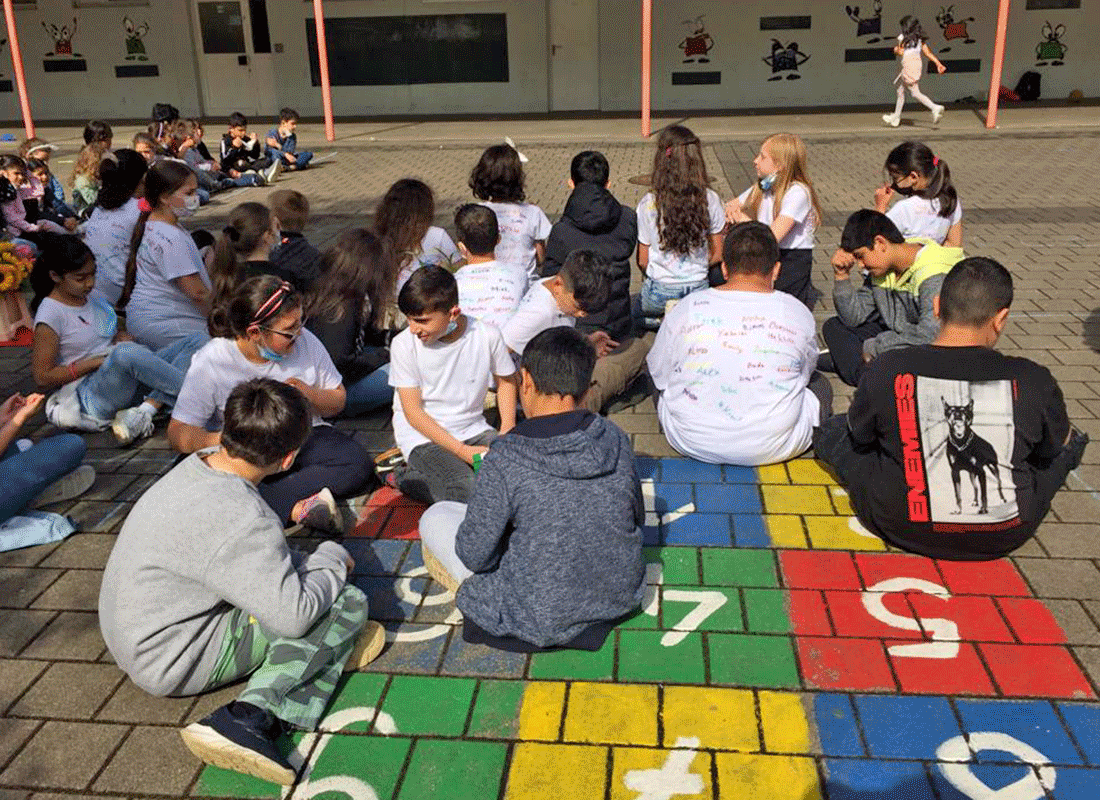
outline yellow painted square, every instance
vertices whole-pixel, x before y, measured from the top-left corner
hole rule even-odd
[[[761,487],[764,500],[765,513],[794,514],[833,515],[833,506],[823,486],[793,486],[765,485]]]
[[[806,538],[801,517],[792,515],[781,515],[769,514],[764,516],[772,546],[777,548],[798,549],[807,549],[809,545]]]
[[[784,464],[777,464],[757,467],[757,473],[761,484],[787,484],[790,482]]]
[[[667,748],[674,747],[679,737],[697,737],[703,748],[755,752],[761,750],[752,692],[745,690],[675,686],[666,686],[662,702],[663,746]]]
[[[825,485],[836,485],[836,480],[817,459],[800,458],[787,462],[786,466],[792,483],[796,484]]]
[[[880,538],[871,534],[853,517],[822,517],[806,516],[805,521],[812,547],[816,549],[837,549],[867,551],[883,551],[887,548]]]
[[[520,743],[515,746],[508,776],[505,800],[603,800],[605,795],[607,752],[604,747],[576,746],[530,743]]]
[[[564,731],[564,741],[578,742],[657,746],[658,695],[656,686],[575,682],[571,684]]]
[[[774,753],[806,754],[811,752],[811,737],[806,708],[801,694],[788,692],[760,691],[759,696],[761,721],[766,749]]]
[[[847,490],[839,486],[829,487],[829,492],[838,515],[845,516],[854,516],[855,512],[851,504]]]
[[[822,800],[820,784],[813,759],[806,757],[765,755],[734,753],[716,753],[715,758],[720,794],[721,798],[751,798],[755,800]]]
[[[525,741],[538,740],[556,741],[559,736],[566,687],[564,683],[556,682],[533,682],[526,686],[520,711],[518,738]]]
[[[636,800],[640,797],[663,797],[667,795],[646,793],[643,788],[651,784],[667,787],[671,790],[703,787],[699,792],[678,792],[670,796],[680,800],[712,800],[713,796],[711,785],[711,756],[708,752],[674,751],[615,747],[612,752],[612,780],[610,796],[611,800]]]

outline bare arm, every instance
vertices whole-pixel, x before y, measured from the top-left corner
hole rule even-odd
[[[429,415],[423,409],[420,387],[396,387],[407,420],[412,427],[433,442],[460,458],[467,463],[472,465],[474,453],[485,453],[488,448],[470,446],[458,440]]]
[[[536,258],[536,262],[539,267],[544,263],[546,256],[546,246],[544,241],[536,241],[534,244]]]
[[[208,314],[210,310],[210,294],[208,288],[196,272],[172,280],[176,287],[195,304],[204,315]]]
[[[722,251],[724,243],[725,231],[715,234],[711,234],[708,238],[708,264],[713,264],[720,263],[722,259]]]
[[[770,227],[777,241],[780,242],[791,230],[795,224],[795,220],[789,216],[781,215],[773,220]]]
[[[497,406],[501,420],[500,431],[501,435],[506,434],[516,425],[516,408],[518,393],[518,372],[508,376],[494,376],[497,383]]]
[[[963,241],[962,223],[958,222],[951,226],[945,239],[944,246],[951,247],[962,247]]]
[[[927,45],[928,44],[922,44],[922,53],[931,61],[936,64],[937,70],[939,74],[945,73],[947,68],[935,55]]]
[[[287,384],[295,387],[301,392],[321,417],[334,417],[342,411],[346,402],[346,390],[343,385],[332,389],[324,389],[311,386],[297,379],[286,380]]]
[[[18,393],[8,398],[0,407],[0,452],[6,452],[16,439],[19,432],[26,420],[36,413],[45,398],[43,394],[32,394],[24,398]]]
[[[649,245],[639,243],[637,251],[637,264],[644,277],[648,266],[649,256]]]
[[[37,385],[45,390],[59,387],[76,379],[95,371],[105,361],[105,356],[98,356],[77,361],[70,365],[58,364],[59,338],[56,332],[46,324],[35,325],[32,353],[32,374]]]
[[[173,418],[169,423],[167,430],[167,437],[170,444],[177,451],[186,454],[192,453],[204,448],[217,445],[220,441],[220,432],[210,432],[200,427],[181,422]]]

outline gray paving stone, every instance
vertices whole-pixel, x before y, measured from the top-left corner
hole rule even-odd
[[[0,714],[4,713],[5,709],[31,685],[37,677],[43,673],[49,666],[49,662],[26,659],[0,659]]]
[[[60,662],[52,665],[8,712],[13,716],[71,719],[91,719],[124,676],[118,669],[109,665]]]
[[[61,612],[23,651],[24,656],[30,658],[96,660],[105,647],[99,629],[97,615],[93,613],[77,612]]]
[[[127,679],[123,681],[104,707],[96,716],[97,721],[123,722],[153,724],[180,725],[189,711],[195,704],[195,698],[171,698],[155,697],[146,692]],[[123,674],[115,667],[111,667],[121,676]]]
[[[0,567],[13,567],[38,565],[58,547],[58,542],[2,552],[0,552]]]
[[[84,610],[93,611],[97,609],[98,597],[103,571],[90,569],[73,569],[65,572],[44,592],[32,604],[32,608],[67,610]]]
[[[54,612],[25,610],[23,611],[6,611],[0,615],[0,656],[13,656],[18,654],[50,621],[54,616]]]
[[[1063,489],[1054,498],[1051,505],[1053,511],[1061,522],[1094,523],[1100,518],[1100,500],[1094,498],[1090,492],[1070,491]],[[1093,420],[1078,426],[1082,428]]]
[[[23,568],[12,568],[0,567],[0,605],[9,608],[25,608],[48,588],[61,574],[61,570],[21,567]]]
[[[1091,561],[1062,559],[1056,560],[1046,560],[1030,558],[1014,558],[1016,565],[1034,588],[1037,596],[1045,598],[1100,599],[1100,571]]]
[[[172,728],[137,727],[129,736],[94,783],[94,790],[106,792],[144,792],[174,795],[181,795],[195,779],[202,765],[185,747],[177,729]]]
[[[1037,532],[1037,537],[1042,543],[1047,552],[1054,557],[1081,558],[1100,558],[1100,532],[1095,523],[1089,524],[1080,523],[1072,524],[1043,521]]]
[[[1074,600],[1045,600],[1044,605],[1050,610],[1062,629],[1066,634],[1068,643],[1076,645],[1100,645],[1100,631],[1095,620],[1087,613],[1081,602]]]
[[[1100,685],[1100,647],[1073,647],[1072,650],[1081,663],[1095,685]]]
[[[0,764],[6,763],[32,736],[42,722],[35,720],[24,720],[5,718],[0,718]]]
[[[0,776],[0,784],[58,789],[79,790],[85,788],[120,742],[128,729],[124,726],[93,723],[50,721],[45,723],[32,739],[12,761]]]
[[[42,566],[49,567],[90,569],[104,569],[116,537],[103,534],[79,533],[68,538],[43,562]]]

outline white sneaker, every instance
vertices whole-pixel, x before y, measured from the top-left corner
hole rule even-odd
[[[283,168],[283,161],[281,157],[275,159],[272,165],[261,172],[262,175],[267,184],[272,184],[281,173]]]
[[[934,107],[931,113],[932,115],[932,124],[937,124],[941,119],[945,109],[944,105],[938,105]]]
[[[313,528],[320,531],[338,534],[343,534],[343,517],[329,488],[324,488],[304,501],[301,517],[297,520],[302,526]]]
[[[90,489],[94,483],[96,476],[94,468],[89,465],[81,465],[46,488],[30,505],[36,507],[63,502],[79,496]]]
[[[136,406],[118,411],[110,426],[119,444],[127,445],[139,439],[151,436],[154,430],[152,414],[140,406]]]
[[[888,125],[892,127],[899,127],[900,123],[900,116],[893,114],[884,114],[882,118],[884,122]]]

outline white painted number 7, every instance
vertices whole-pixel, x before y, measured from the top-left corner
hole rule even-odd
[[[719,591],[667,589],[663,592],[664,601],[693,603],[697,606],[690,611],[662,637],[661,644],[666,647],[672,647],[683,641],[689,633],[696,630],[708,618],[728,602],[726,595]],[[651,616],[657,616],[662,594],[659,588],[663,581],[662,564],[647,564],[647,590],[643,605],[643,612]]]

